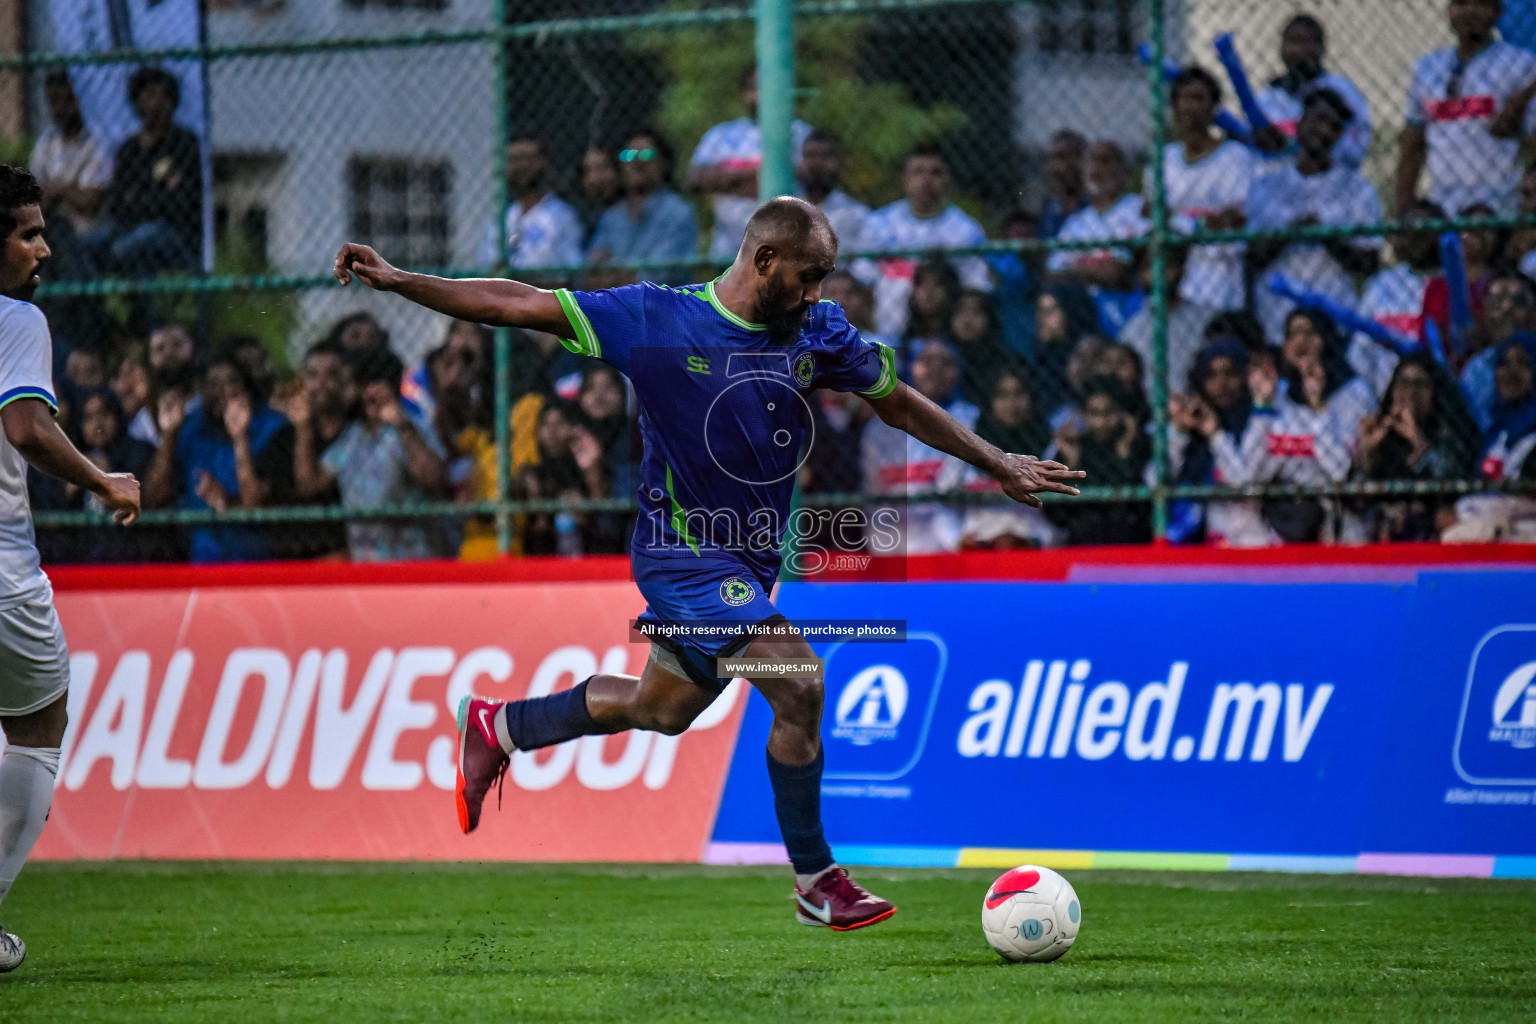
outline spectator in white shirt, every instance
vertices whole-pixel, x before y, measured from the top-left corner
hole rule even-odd
[[[949,170],[938,146],[923,144],[910,151],[903,165],[903,184],[906,197],[870,214],[852,248],[859,252],[906,249],[911,250],[976,246],[986,242],[985,230],[973,218],[948,201]],[[876,296],[876,324],[879,334],[900,337],[906,325],[909,299],[918,257],[896,256],[878,260],[860,259],[853,267],[854,274],[874,288]],[[993,289],[986,262],[979,256],[963,256],[952,260],[964,287],[989,292]]]
[[[1168,248],[1164,265],[1164,278],[1167,300],[1166,350],[1168,392],[1174,390],[1186,380],[1198,351],[1205,344],[1207,328],[1221,312],[1207,304],[1187,298],[1188,292],[1182,286],[1191,257],[1188,246],[1181,245]],[[1149,302],[1122,327],[1117,340],[1135,351],[1143,363],[1145,393],[1155,395],[1152,308]],[[1149,250],[1141,250],[1139,265],[1145,288],[1150,293],[1152,282],[1152,264]]]
[[[1083,178],[1088,203],[1067,217],[1056,237],[1062,241],[1081,241],[1135,238],[1145,233],[1150,225],[1143,213],[1144,199],[1127,188],[1127,164],[1121,147],[1112,140],[1097,140],[1088,147],[1085,155]],[[1107,247],[1096,249],[1066,249],[1053,251],[1047,261],[1047,269],[1054,275],[1072,278],[1086,285],[1114,290],[1127,290],[1134,287],[1134,254],[1128,249]]]
[[[1513,213],[1521,170],[1521,138],[1536,129],[1529,102],[1536,93],[1536,54],[1495,38],[1495,28],[1502,14],[1501,0],[1450,0],[1449,19],[1457,44],[1431,53],[1418,60],[1408,92],[1405,126],[1401,135],[1394,193],[1396,210],[1403,214],[1416,195],[1420,176],[1427,163],[1430,179],[1429,198],[1450,211],[1484,201],[1502,214]]]
[[[1053,133],[1044,163],[1043,175],[1047,196],[1038,225],[1040,237],[1056,237],[1068,218],[1088,202],[1084,178],[1084,162],[1088,143],[1084,135],[1069,129],[1062,129]]]
[[[40,135],[29,160],[29,168],[43,189],[42,207],[49,220],[50,243],[64,224],[76,232],[89,230],[113,175],[110,158],[97,143],[85,125],[79,104],[67,71],[57,68],[46,77],[46,97],[51,123]]]
[[[505,223],[507,259],[509,266],[517,268],[568,266],[581,263],[584,228],[576,210],[548,188],[549,162],[543,141],[531,135],[516,135],[507,145],[505,171],[512,200],[507,209]],[[479,257],[480,266],[496,265],[500,258],[494,224],[489,224]]]
[[[1310,92],[1296,129],[1298,148],[1294,157],[1282,158],[1281,167],[1255,181],[1249,196],[1248,223],[1253,231],[1324,225],[1372,224],[1381,220],[1380,199],[1366,178],[1331,156],[1353,115],[1346,102],[1329,88]],[[1249,258],[1254,271],[1254,307],[1270,344],[1280,343],[1286,316],[1296,304],[1271,292],[1264,279],[1268,273],[1279,273],[1301,287],[1353,308],[1357,299],[1353,280],[1376,271],[1380,238],[1369,236],[1333,237],[1317,242],[1256,241],[1249,243]]]
[[[1241,229],[1246,223],[1245,209],[1254,172],[1254,152],[1246,146],[1213,134],[1214,115],[1222,95],[1218,81],[1201,67],[1191,66],[1178,73],[1170,85],[1171,106],[1179,139],[1166,145],[1162,154],[1166,200],[1174,229],[1188,233],[1200,226],[1213,230]],[[1196,246],[1191,250],[1180,290],[1185,299],[1221,310],[1240,309],[1245,303],[1242,242]],[[1150,168],[1147,173],[1146,193],[1152,196]]]
[[[803,197],[818,206],[827,217],[841,245],[850,245],[857,239],[870,210],[868,206],[847,195],[840,187],[844,166],[844,149],[839,137],[829,132],[816,130],[811,132],[804,145],[798,175]]]
[[[1323,68],[1327,40],[1323,25],[1312,15],[1298,14],[1288,21],[1280,36],[1280,56],[1287,71],[1257,96],[1259,107],[1275,126],[1277,131],[1256,136],[1255,142],[1264,152],[1279,153],[1288,146],[1288,137],[1294,137],[1308,95],[1319,88],[1330,89],[1346,103],[1353,114],[1332,151],[1332,157],[1338,164],[1357,170],[1369,149],[1372,133],[1368,101],[1349,78]]]
[[[743,73],[741,81],[741,100],[747,111],[746,116],[713,126],[702,137],[692,156],[688,176],[688,186],[712,196],[715,216],[709,252],[713,258],[729,261],[734,258],[742,243],[747,222],[758,206],[759,190],[758,176],[762,158],[762,142],[757,120],[759,92],[757,69],[749,66]],[[809,125],[797,119],[792,124],[793,162],[797,167],[801,163],[804,143],[812,131]]]
[[[1380,270],[1366,282],[1357,310],[1361,315],[1377,322],[1406,339],[1420,339],[1425,321],[1425,296],[1430,283],[1439,277],[1440,261],[1437,233],[1430,231],[1405,231],[1389,235],[1388,241],[1396,262]],[[1347,358],[1353,370],[1370,384],[1377,395],[1384,394],[1398,359],[1397,353],[1362,333],[1356,333],[1349,344]],[[1436,205],[1426,200],[1416,200],[1402,218],[1407,222],[1445,219],[1445,213]]]

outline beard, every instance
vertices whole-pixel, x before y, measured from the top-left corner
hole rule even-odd
[[[764,311],[764,321],[768,329],[771,341],[779,345],[791,345],[797,337],[806,315],[808,308],[795,297],[792,290],[782,286],[775,278],[766,285],[760,299],[761,306]]]

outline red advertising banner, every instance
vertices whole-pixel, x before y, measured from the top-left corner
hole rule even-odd
[[[455,707],[469,692],[505,699],[552,692],[599,672],[640,673],[648,647],[628,644],[628,621],[643,605],[632,582],[232,587],[150,590],[60,590],[56,599],[71,650],[70,722],[52,815],[36,851],[38,858],[270,858],[698,861],[710,834],[745,701],[738,681],[681,737],[642,732],[584,739],[513,758],[500,811],[490,804],[475,834],[461,835],[453,807]]]

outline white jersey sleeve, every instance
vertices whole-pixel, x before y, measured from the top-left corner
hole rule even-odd
[[[52,380],[52,344],[45,316],[40,309],[28,303],[12,302],[0,317],[0,408],[20,399],[33,398],[45,401],[56,413],[57,407]]]

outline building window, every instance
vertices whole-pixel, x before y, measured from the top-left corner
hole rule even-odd
[[[451,168],[450,163],[390,158],[353,157],[349,165],[352,234],[356,239],[377,249],[387,260],[413,266],[440,267],[449,265],[449,215]]]
[[[1040,51],[1054,53],[1101,54],[1125,55],[1133,53],[1139,38],[1139,0],[1040,0],[1037,6],[1037,46]]]
[[[358,10],[371,9],[443,11],[448,7],[448,0],[344,0],[344,7]]]

